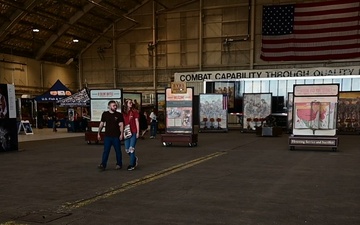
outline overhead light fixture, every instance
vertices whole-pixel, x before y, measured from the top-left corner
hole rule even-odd
[[[34,33],[38,33],[40,30],[36,28],[33,28],[32,30]]]
[[[78,43],[80,41],[77,39],[73,39],[74,44],[75,43]]]

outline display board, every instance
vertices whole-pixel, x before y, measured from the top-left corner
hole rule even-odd
[[[270,93],[245,93],[243,96],[244,101],[243,116],[243,129],[252,130],[256,130],[256,127],[258,127],[262,125],[265,120],[265,118],[271,114],[272,94]]]
[[[339,84],[320,84],[318,85],[294,85],[293,100],[293,134],[296,135],[319,136],[333,136],[336,134],[337,106],[339,90]]]
[[[184,95],[183,93],[179,94],[173,94],[170,88],[166,88],[165,94],[166,104],[166,133],[193,133],[193,88],[187,88],[187,91]]]
[[[14,85],[8,84],[0,84],[0,151],[11,151],[18,150],[18,134],[17,129],[16,112],[16,108],[15,89]]]
[[[228,130],[227,120],[228,98],[227,94],[200,94],[199,97],[199,132],[224,132]]]
[[[107,89],[102,89],[100,90],[90,90],[90,111],[91,121],[99,121],[101,120],[101,116],[103,112],[108,110],[108,103],[111,99],[112,100],[116,101],[118,105],[118,110],[121,111],[122,101],[122,91],[119,89],[111,89],[105,90]]]

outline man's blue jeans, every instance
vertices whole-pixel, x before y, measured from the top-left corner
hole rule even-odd
[[[136,141],[137,143],[136,133],[132,133],[132,136],[124,141],[125,149],[126,153],[128,153],[130,157],[130,164],[131,166],[135,166],[136,160],[135,151]]]
[[[110,154],[111,146],[113,146],[115,150],[116,156],[117,165],[122,166],[122,158],[121,147],[121,143],[119,137],[111,137],[105,136],[104,139],[104,149],[102,157],[102,162],[101,164],[106,168],[109,155]]]

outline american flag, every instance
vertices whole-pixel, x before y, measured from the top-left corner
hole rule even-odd
[[[336,0],[334,1],[326,1],[314,3],[304,3],[289,5],[263,6],[262,37],[262,48],[261,59],[268,61],[301,61],[318,60],[347,59],[360,57],[360,0]]]

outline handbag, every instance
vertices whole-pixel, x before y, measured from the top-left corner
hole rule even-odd
[[[131,112],[130,115],[129,124],[125,125],[124,130],[124,139],[128,139],[131,138],[132,134],[130,127],[130,123],[132,114]]]
[[[131,129],[130,128],[130,124],[129,124],[125,126],[124,129],[124,139],[129,139],[132,135]]]

